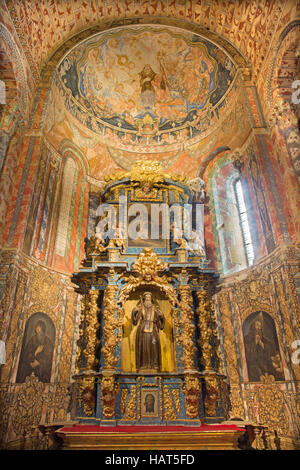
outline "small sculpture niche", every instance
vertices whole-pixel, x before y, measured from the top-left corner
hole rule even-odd
[[[161,311],[155,304],[151,292],[144,292],[137,306],[132,309],[132,322],[134,326],[138,325],[136,336],[135,356],[136,362],[136,368],[139,373],[145,370],[161,371],[161,348],[159,334],[159,330],[163,330],[165,323],[165,319],[164,315]]]
[[[124,330],[122,350],[122,366],[123,370],[133,371],[134,370],[140,373],[153,373],[165,371],[170,373],[174,368],[174,351],[173,328],[171,310],[169,301],[153,291],[145,288],[145,290],[137,292],[126,303],[125,309]]]

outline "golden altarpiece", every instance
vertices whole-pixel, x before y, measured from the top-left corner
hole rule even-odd
[[[128,238],[129,209],[131,204],[141,204],[145,207],[161,204],[165,208],[175,203],[177,208],[192,202],[195,194],[182,176],[166,175],[159,163],[139,161],[129,173],[121,172],[108,177],[102,190],[100,203],[108,204],[115,208],[120,223],[113,238],[100,238],[96,232],[86,249],[86,257],[83,266],[73,279],[82,298],[82,307],[75,379],[76,401],[76,420],[84,424],[98,424],[102,426],[174,424],[179,425],[199,425],[204,423],[220,423],[228,417],[229,404],[226,378],[222,373],[222,365],[212,299],[217,276],[213,270],[209,269],[203,246],[192,250],[185,239],[174,236],[172,219],[170,225],[170,236],[156,240]],[[120,206],[120,199],[126,204]]]

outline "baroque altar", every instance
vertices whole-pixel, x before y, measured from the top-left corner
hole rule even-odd
[[[203,186],[196,181],[188,182],[183,176],[166,175],[158,162],[138,161],[129,172],[119,172],[107,178],[103,186],[99,203],[114,208],[113,217],[118,220],[117,228],[106,237],[96,229],[86,248],[86,258],[78,273],[74,274],[73,281],[82,297],[82,303],[74,391],[76,406],[75,419],[82,424],[109,426],[173,425],[196,426],[206,423],[220,423],[227,419],[229,409],[228,386],[223,371],[212,298],[214,293],[217,276],[206,258],[204,240],[199,244],[191,243],[185,236],[176,234],[175,218],[164,218],[164,213],[173,204],[180,210],[188,203],[194,212],[195,205],[203,196]],[[136,209],[142,206],[148,211],[161,208],[161,212],[155,212],[155,219],[163,235],[154,239],[150,237],[130,238],[128,230],[132,217],[131,205]],[[97,221],[103,221],[104,213],[100,213]],[[152,227],[148,226],[148,236]]]

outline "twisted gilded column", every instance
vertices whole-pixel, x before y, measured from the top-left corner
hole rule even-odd
[[[97,362],[96,357],[96,348],[99,342],[97,338],[97,330],[99,326],[98,322],[98,318],[99,309],[97,301],[98,301],[99,291],[97,290],[90,289],[88,294],[85,297],[85,332],[86,346],[83,353],[86,360],[86,370],[94,370],[96,366]]]
[[[101,351],[103,355],[104,361],[104,368],[107,370],[113,370],[118,360],[114,355],[115,349],[119,342],[121,338],[121,333],[115,334],[115,330],[120,326],[120,321],[117,316],[118,308],[116,301],[116,295],[118,291],[118,285],[108,285],[105,290],[103,302],[104,307],[103,314],[103,319],[104,323],[103,330],[104,343]]]
[[[210,287],[211,280],[200,275],[199,282],[200,289],[196,291],[198,303],[196,311],[198,319],[199,336],[198,343],[202,352],[201,361],[204,370],[205,394],[204,403],[206,417],[212,417],[216,416],[218,407],[221,402],[223,410],[224,419],[228,412],[229,400],[227,387],[224,381],[224,377],[220,374],[222,366],[222,362],[217,331],[217,327],[214,312],[214,304],[212,298],[212,291]]]
[[[179,305],[181,312],[181,317],[179,323],[182,332],[179,341],[183,348],[183,352],[182,361],[184,365],[185,370],[195,370],[195,357],[197,350],[194,340],[195,336],[195,331],[193,305],[193,300],[190,285],[182,285],[178,288],[181,300]]]
[[[183,353],[182,360],[185,370],[185,383],[184,388],[186,413],[192,419],[197,417],[199,412],[199,400],[201,388],[197,371],[195,369],[195,359],[197,351],[195,343],[195,330],[192,293],[190,287],[188,284],[182,285],[178,288],[181,300],[179,305],[181,312],[181,317],[179,322],[182,332],[179,341],[183,347]]]
[[[198,306],[196,311],[198,318],[198,325],[200,333],[200,337],[198,341],[202,353],[201,362],[205,370],[211,370],[211,362],[213,354],[213,349],[211,344],[212,332],[210,325],[211,318],[210,307],[210,303],[207,294],[206,290],[204,288],[196,292],[198,302]]]
[[[118,316],[119,309],[117,303],[116,296],[118,291],[118,287],[115,283],[115,272],[112,268],[108,275],[108,284],[104,293],[103,304],[104,308],[103,313],[103,319],[104,323],[103,328],[103,334],[104,342],[101,351],[104,361],[104,367],[102,371],[101,388],[101,397],[102,413],[105,418],[110,419],[114,416],[115,404],[115,397],[118,390],[118,387],[115,381],[114,372],[118,359],[115,355],[115,350],[121,339],[121,334],[120,330],[116,335],[116,330],[121,326],[121,322]]]
[[[213,371],[220,372],[222,362],[217,331],[217,327],[214,314],[214,304],[212,299],[212,295],[209,289],[209,285],[210,281],[202,278],[199,283],[202,287],[202,289],[196,291],[196,294],[198,302],[198,306],[196,312],[198,319],[198,326],[200,334],[198,342],[202,354],[201,361],[205,371]],[[213,365],[213,360],[214,356],[217,364]]]
[[[81,372],[79,380],[79,400],[82,404],[85,415],[90,416],[94,413],[95,407],[95,372],[97,365],[96,351],[99,341],[97,338],[97,331],[99,326],[98,321],[98,315],[99,311],[98,302],[99,290],[89,289],[83,294],[81,308],[81,321],[79,327],[78,354],[77,352],[76,366],[77,372]],[[83,340],[83,334],[85,337],[85,343]],[[85,370],[81,370],[83,366]]]

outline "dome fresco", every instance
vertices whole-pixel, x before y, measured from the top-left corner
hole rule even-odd
[[[120,139],[120,143],[134,146],[143,143],[158,146],[182,140],[186,140],[201,134],[211,124],[211,120],[218,117],[218,108],[222,106],[222,99],[232,84],[237,69],[232,61],[219,47],[197,35],[175,28],[149,26],[137,27],[118,28],[108,33],[100,33],[76,46],[62,61],[58,69],[57,83],[67,97],[69,111],[90,129],[98,134],[112,133]]]

